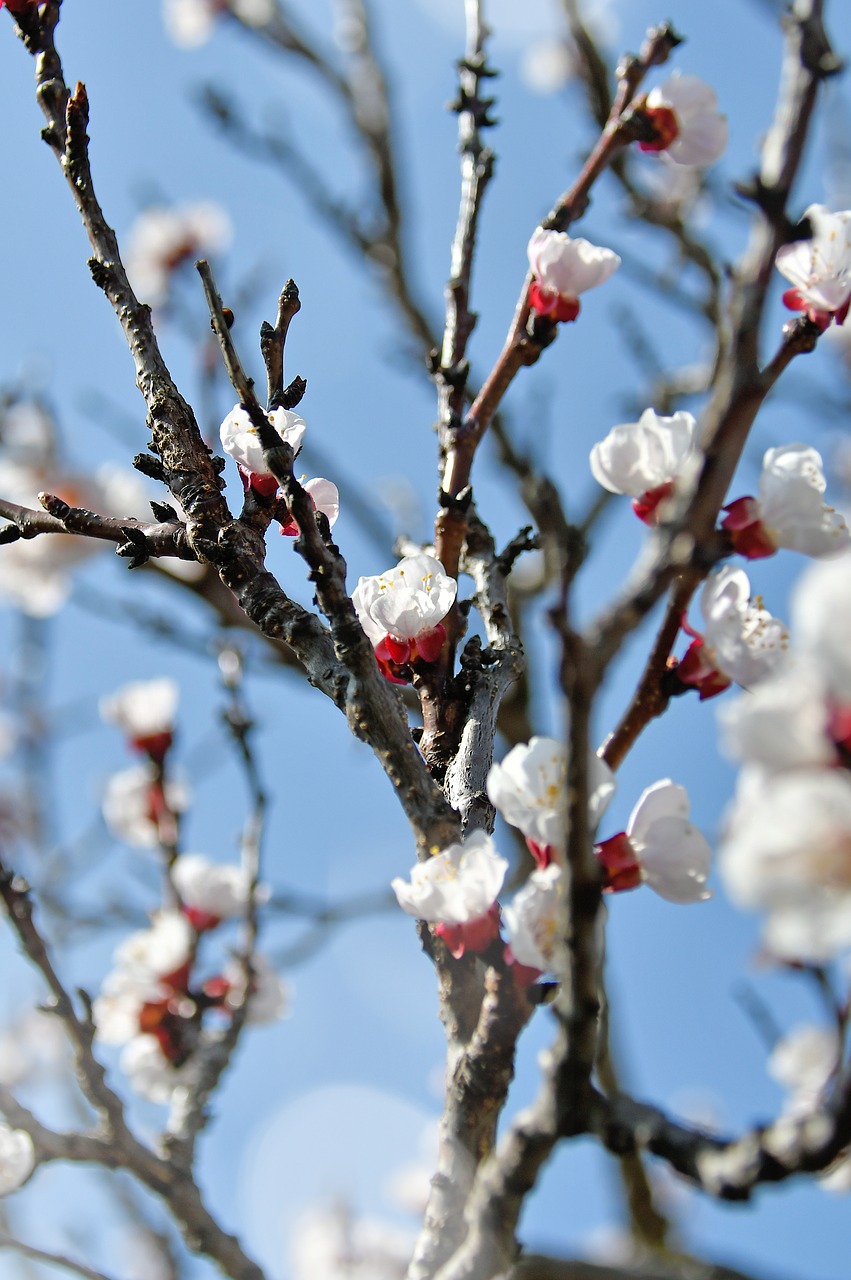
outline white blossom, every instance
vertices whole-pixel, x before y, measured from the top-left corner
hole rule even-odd
[[[564,39],[547,38],[538,41],[528,46],[524,52],[520,64],[520,75],[525,84],[535,92],[544,95],[552,94],[563,88],[575,73],[577,63],[575,50],[570,42]]]
[[[698,424],[690,413],[681,410],[670,416],[662,416],[649,408],[643,412],[638,422],[616,425],[602,441],[593,446],[590,457],[591,472],[598,483],[611,492],[637,498],[668,483],[692,478],[700,458]]]
[[[840,1061],[841,1048],[835,1029],[808,1024],[800,1024],[774,1046],[768,1062],[768,1073],[789,1091],[790,1097],[786,1113],[805,1114],[818,1105],[825,1087],[835,1072]]]
[[[173,1066],[164,1055],[155,1036],[144,1034],[136,1036],[125,1045],[119,1060],[120,1067],[134,1092],[156,1104],[169,1104],[175,1090],[185,1085],[189,1073],[187,1064],[180,1067]]]
[[[562,947],[563,878],[559,864],[553,863],[546,867],[533,871],[524,886],[504,909],[503,916],[512,955],[521,964],[544,971],[559,973],[563,966],[560,954]]]
[[[440,561],[430,555],[419,554],[405,557],[393,568],[380,575],[360,578],[352,595],[352,600],[362,627],[374,646],[389,634],[402,640],[413,640],[421,632],[433,630],[445,618],[456,598],[457,582],[446,574]]]
[[[232,238],[232,227],[228,215],[219,205],[211,201],[198,201],[179,206],[152,206],[140,213],[128,232],[126,267],[132,286],[140,299],[153,305],[161,304],[168,296],[174,271],[186,262],[221,252],[227,248]],[[206,5],[195,0],[173,0],[173,9],[188,19],[200,17]]]
[[[286,1014],[289,1005],[290,993],[288,985],[263,954],[253,954],[251,961],[252,975],[248,993],[248,1005],[246,1023],[259,1025],[280,1019]],[[231,960],[224,966],[223,975],[230,985],[224,1002],[229,1009],[234,1010],[244,1002],[246,988],[244,967],[238,960]]]
[[[464,841],[451,844],[448,848],[415,865],[410,872],[410,884],[397,876],[391,883],[399,904],[406,913],[427,922],[453,925],[469,923],[485,915],[495,901],[502,887],[509,864],[496,851],[491,837],[477,830]]]
[[[28,1133],[10,1127],[0,1121],[0,1196],[8,1195],[19,1189],[29,1178],[35,1166],[35,1155],[33,1143]]]
[[[770,771],[833,763],[836,753],[828,734],[829,715],[823,681],[814,665],[797,660],[790,669],[760,683],[756,689],[719,707],[718,719],[725,751],[736,759],[761,765]]]
[[[649,786],[641,795],[630,817],[626,833],[640,868],[641,879],[660,896],[671,902],[683,904],[706,900],[712,895],[706,884],[711,863],[711,850],[704,836],[689,821],[690,804],[686,789],[666,779]]]
[[[313,1207],[301,1213],[295,1221],[289,1243],[289,1274],[293,1280],[404,1280],[415,1242],[407,1232],[392,1224],[376,1218],[354,1217],[344,1204],[325,1207]]]
[[[651,90],[647,97],[646,106],[651,113],[665,108],[673,112],[677,127],[676,137],[665,148],[664,152],[675,164],[704,167],[716,162],[725,149],[728,141],[728,127],[726,117],[719,113],[717,97],[713,88],[697,77],[674,72],[668,80]]]
[[[785,625],[763,608],[759,598],[751,600],[749,580],[743,570],[724,565],[708,577],[701,596],[701,606],[705,621],[704,638],[707,655],[722,674],[746,688],[754,686],[787,664],[789,635]]]
[[[147,763],[112,774],[107,781],[101,803],[103,818],[112,834],[133,847],[154,848],[160,842],[162,815],[158,815],[152,801],[154,792],[158,784],[156,770]],[[164,798],[170,816],[182,812],[189,804],[189,792],[185,782],[171,774],[166,780],[164,787]]]
[[[843,516],[823,501],[826,486],[821,455],[816,450],[802,444],[796,443],[767,450],[765,455],[760,480],[758,506],[753,514],[758,516],[763,531],[775,546],[795,550],[814,557],[831,555],[848,548],[851,537]]]
[[[133,933],[115,950],[116,967],[141,980],[155,980],[173,973],[189,961],[192,955],[195,938],[193,929],[185,915],[178,911],[164,910],[153,915],[150,928]]]
[[[243,914],[250,895],[250,876],[244,868],[235,864],[217,864],[200,854],[182,854],[175,861],[171,870],[172,881],[183,903],[188,907],[221,919],[234,917]],[[267,892],[262,887],[260,893],[261,899]]]
[[[492,765],[487,780],[488,796],[507,823],[521,830],[524,836],[542,846],[561,846],[566,836],[567,810],[566,790],[567,778],[567,753],[564,743],[550,738],[535,736],[526,744],[518,744],[509,751],[501,763]],[[589,821],[595,827],[612,797],[616,786],[612,770],[599,756],[589,752]]]
[[[101,698],[99,705],[100,716],[104,721],[117,727],[131,740],[142,739],[173,731],[179,693],[177,684],[167,676],[151,680],[133,682],[123,686],[113,694]]]
[[[302,486],[311,499],[314,511],[323,514],[328,520],[329,526],[333,526],[339,515],[339,492],[337,486],[331,481],[322,477],[313,478],[305,481],[302,476]],[[296,536],[299,531],[296,521],[291,517],[286,523],[282,523],[281,532],[289,536]]]
[[[809,565],[796,584],[792,598],[792,614],[793,630],[799,650],[816,668],[829,694],[843,702],[851,702],[851,578],[851,553]]]
[[[539,228],[532,234],[527,251],[531,269],[541,288],[550,293],[573,298],[607,281],[620,264],[621,258],[609,249],[596,246],[581,238],[572,239],[567,233]]]
[[[93,1015],[97,1038],[106,1044],[125,1044],[139,1034],[139,1019],[145,1004],[158,1004],[169,996],[169,989],[154,977],[141,972],[119,967],[108,974],[103,983],[100,992],[93,1002]]]
[[[851,944],[851,778],[844,770],[804,769],[765,777],[757,788],[748,788],[736,801],[719,854],[719,865],[729,895],[739,906],[767,913],[765,936],[769,948],[783,958],[811,962],[829,961]]]
[[[220,427],[220,437],[223,448],[238,464],[243,471],[251,475],[271,475],[266,466],[257,428],[252,422],[248,411],[238,404],[225,419]],[[268,419],[283,443],[290,445],[295,454],[300,449],[306,429],[306,421],[294,412],[280,407],[268,415]]]
[[[851,296],[851,211],[832,213],[821,204],[812,204],[804,213],[812,228],[812,237],[783,246],[778,250],[775,261],[778,270],[790,281],[806,308],[828,317],[843,311]]]

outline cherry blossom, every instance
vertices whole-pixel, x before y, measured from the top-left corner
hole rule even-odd
[[[255,952],[251,960],[251,976],[248,988],[246,1023],[253,1025],[259,1025],[280,1019],[286,1014],[289,1003],[289,987],[264,955]],[[222,977],[226,985],[221,1007],[233,1012],[246,1001],[245,967],[236,960],[231,960],[224,967]],[[209,984],[205,984],[206,991]]]
[[[851,704],[851,646],[848,639],[851,634],[851,553],[810,565],[798,580],[792,596],[793,631],[800,651],[818,670],[828,694],[840,704]]]
[[[251,892],[250,877],[246,870],[235,864],[217,865],[201,854],[182,854],[175,861],[171,869],[171,879],[192,925],[199,931],[211,928],[223,920],[244,914]],[[259,896],[261,900],[268,896],[268,889],[261,885]]]
[[[151,762],[112,774],[106,784],[101,804],[104,821],[113,835],[134,847],[153,848],[163,841],[169,842],[175,834],[176,816],[185,810],[189,802],[189,791],[184,781],[173,773],[163,781],[157,768]]]
[[[29,1178],[35,1166],[35,1152],[31,1137],[24,1131],[11,1128],[7,1124],[0,1122],[0,1196],[8,1195],[19,1189]]]
[[[567,753],[564,743],[550,738],[535,736],[526,744],[518,744],[509,751],[502,762],[491,767],[486,783],[489,798],[505,820],[523,833],[533,853],[543,865],[550,861],[550,851],[564,843],[567,829],[566,793],[567,775]],[[595,828],[615,790],[614,776],[608,765],[596,755],[589,753],[589,820]]]
[[[794,286],[783,294],[784,304],[791,309],[806,312],[809,318],[824,331],[834,319],[840,326],[846,318],[851,300],[851,211],[832,213],[820,204],[809,205],[804,215],[812,229],[812,237],[780,247],[774,261],[778,269]]]
[[[783,1115],[798,1119],[808,1117],[823,1103],[824,1096],[842,1063],[842,1046],[835,1029],[802,1023],[781,1039],[773,1049],[768,1062],[768,1073],[790,1092],[783,1108]],[[851,1154],[846,1150],[819,1179],[820,1186],[836,1194],[851,1191]]]
[[[831,960],[851,944],[851,778],[846,771],[810,768],[765,776],[757,787],[743,789],[735,803],[719,853],[719,865],[728,894],[738,906],[766,913],[767,919],[764,934],[767,946],[775,954],[787,960],[819,963]]]
[[[462,842],[458,842],[412,867],[410,883],[397,876],[391,883],[399,904],[406,913],[436,926],[435,933],[443,937],[452,953],[459,957],[466,950],[483,950],[498,934],[498,914],[492,910],[503,883],[509,864],[496,851],[492,838],[478,830]]]
[[[834,763],[837,758],[835,745],[830,736],[831,714],[823,681],[816,667],[797,658],[791,669],[764,681],[753,691],[720,708],[718,718],[725,750],[736,759],[759,765],[770,771]]]
[[[641,150],[655,152],[662,151],[670,160],[679,165],[705,167],[717,161],[725,149],[728,141],[728,127],[726,117],[719,113],[717,97],[713,89],[698,77],[675,72],[667,81],[651,90],[643,103],[643,114],[653,124],[657,136],[653,140],[637,143]]]
[[[352,595],[352,600],[362,627],[373,645],[384,674],[395,683],[404,683],[411,664],[418,660],[431,663],[438,657],[445,639],[445,629],[441,623],[454,603],[457,593],[457,582],[446,575],[440,561],[426,553],[405,557],[393,568],[380,575],[360,578]]]
[[[580,308],[578,295],[606,282],[620,264],[621,258],[609,249],[595,246],[585,239],[573,239],[567,233],[539,228],[534,233],[528,245],[528,256],[531,269],[535,278],[530,288],[530,305],[535,312],[556,321],[573,321],[578,316]]]
[[[694,637],[685,655],[676,667],[676,676],[681,684],[698,688],[701,701],[719,693],[735,682],[748,689],[781,670],[788,662],[788,632],[784,625],[763,608],[759,598],[751,600],[749,579],[742,570],[726,565],[709,575],[700,602],[706,625],[702,636],[683,622],[684,629]]]
[[[681,411],[667,417],[647,408],[637,422],[616,425],[603,440],[592,448],[590,462],[592,474],[599,484],[611,492],[632,497],[634,510],[645,523],[656,524],[666,509],[660,505],[667,502],[695,476],[701,457],[697,422],[689,412]]]
[[[166,31],[177,46],[189,49],[199,47],[210,39],[216,22],[220,15],[231,13],[249,26],[264,27],[275,15],[275,0],[164,0],[163,14]]]
[[[825,504],[822,497],[826,487],[821,456],[815,449],[797,443],[767,450],[760,479],[760,497],[742,497],[725,507],[727,514],[720,524],[730,533],[734,550],[751,559],[772,555],[781,546],[815,557],[834,554],[847,548],[851,539],[845,520],[835,509]]]
[[[266,466],[258,431],[246,409],[238,404],[225,419],[220,427],[220,439],[223,448],[237,463],[246,484],[264,494],[273,494],[277,488],[277,481]],[[282,442],[288,444],[296,455],[301,447],[306,428],[305,420],[292,411],[279,407],[266,416]]]
[[[134,290],[143,301],[156,305],[163,303],[170,292],[173,274],[178,268],[199,258],[221,252],[229,246],[232,236],[232,227],[228,215],[219,205],[211,201],[199,201],[179,206],[153,206],[144,210],[132,225],[127,237],[127,272]],[[184,13],[190,12],[184,2],[181,6]]]
[[[150,928],[133,933],[116,949],[115,956],[117,967],[141,978],[155,980],[184,968],[191,958],[194,946],[194,929],[182,913],[172,910],[165,910],[153,915]]]
[[[120,729],[126,736],[134,748],[148,755],[153,760],[161,764],[172,742],[179,692],[176,683],[167,676],[152,680],[134,682],[124,686],[115,693],[100,700],[99,708],[102,719]]]
[[[334,483],[324,478],[318,477],[303,482],[303,487],[310,497],[315,511],[326,516],[329,526],[333,526],[339,516],[339,491]],[[281,524],[281,534],[288,536],[297,536],[299,532],[298,525],[291,515],[286,522]]]
[[[34,510],[40,510],[39,493],[46,492],[56,495],[71,505],[122,517],[138,516],[146,520],[151,517],[144,490],[138,476],[124,468],[107,465],[98,469],[94,476],[79,476],[62,470],[53,456],[53,442],[45,442],[44,456],[36,457],[34,449],[28,458],[25,449],[15,448],[13,457],[0,459],[0,491],[7,500]],[[93,539],[65,534],[46,534],[34,538],[18,540],[0,548],[0,595],[30,617],[51,617],[65,604],[71,589],[70,571],[103,549],[104,544]]]
[[[560,952],[563,946],[562,927],[563,879],[561,869],[555,862],[533,871],[522,888],[503,912],[510,950],[510,959],[529,969],[558,974],[564,967]]]
[[[164,1056],[158,1039],[153,1034],[140,1034],[128,1042],[122,1052],[119,1062],[121,1070],[126,1076],[131,1087],[138,1095],[158,1104],[169,1104],[176,1089],[188,1082],[189,1074],[188,1064],[175,1065]]]
[[[626,831],[611,837],[597,846],[595,852],[605,872],[605,891],[614,892],[635,888],[644,882],[662,897],[673,903],[686,904],[705,900],[712,896],[706,884],[711,862],[711,850],[703,835],[688,821],[690,808],[687,792],[668,778],[654,784],[643,792],[630,816]]]

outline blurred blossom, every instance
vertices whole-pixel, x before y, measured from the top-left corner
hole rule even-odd
[[[829,736],[830,714],[824,683],[816,667],[798,658],[790,670],[759,684],[757,688],[719,708],[718,717],[724,750],[733,758],[758,764],[772,770],[779,770],[831,764],[837,760],[836,746]]]
[[[0,1121],[0,1196],[11,1194],[26,1182],[33,1170],[35,1163],[35,1154],[32,1140],[26,1132],[11,1128]]]
[[[145,500],[144,487],[130,470],[107,463],[92,476],[79,476],[59,470],[54,462],[43,459],[23,463],[0,457],[0,493],[8,500],[31,510],[40,511],[39,492],[50,492],[70,504],[106,515],[149,518],[150,510]],[[106,548],[107,544],[91,538],[50,533],[0,546],[0,595],[29,616],[50,617],[65,604],[71,589],[70,570],[93,554]]]
[[[174,885],[184,905],[193,911],[219,920],[233,917],[243,914],[250,895],[250,876],[244,868],[235,864],[216,864],[201,854],[187,854],[179,855],[172,867],[171,874]],[[269,891],[267,886],[258,886],[257,901],[267,900]],[[198,923],[193,921],[198,929]]]
[[[223,7],[222,0],[163,0],[163,19],[167,33],[178,46],[185,48],[198,47],[210,39],[217,15]]]
[[[189,1075],[187,1066],[175,1066],[165,1059],[155,1035],[138,1035],[127,1043],[121,1054],[120,1067],[134,1091],[152,1102],[164,1105],[170,1103],[174,1091],[186,1082]]]
[[[132,741],[142,740],[164,734],[169,734],[173,731],[179,695],[178,685],[171,678],[164,677],[151,680],[131,682],[112,694],[101,698],[99,704],[100,717],[107,723],[114,725]]]
[[[263,955],[254,953],[251,961],[252,975],[248,993],[248,1008],[246,1023],[253,1025],[260,1025],[283,1018],[288,1010],[290,991],[288,985]],[[224,966],[223,975],[228,984],[228,990],[225,999],[225,1007],[233,1011],[244,1002],[246,987],[244,966],[236,960],[231,960]]]
[[[737,905],[766,914],[764,937],[769,950],[786,960],[819,963],[832,960],[851,946],[851,877],[848,854],[851,843],[851,778],[846,771],[808,768],[764,777],[757,783],[740,790],[730,814],[719,853],[719,867],[729,896]]]
[[[663,84],[652,89],[645,99],[642,110],[655,126],[658,136],[656,140],[637,144],[642,151],[663,151],[674,164],[704,167],[716,162],[726,149],[729,133],[726,116],[719,113],[717,97],[713,88],[697,77],[676,71]]]
[[[142,301],[155,305],[163,303],[168,297],[173,273],[183,264],[227,250],[232,238],[232,227],[229,217],[221,206],[210,201],[201,201],[180,206],[152,206],[138,215],[127,235],[126,269],[134,290]],[[192,0],[190,8],[200,10],[207,7]]]
[[[768,1061],[768,1073],[789,1091],[782,1115],[798,1119],[810,1115],[819,1107],[841,1064],[842,1046],[835,1029],[807,1024],[803,1024],[796,1027],[775,1046]],[[834,1194],[845,1194],[851,1191],[851,1155],[846,1150],[818,1179],[819,1185]]]
[[[512,957],[521,965],[543,972],[560,973],[564,967],[562,955],[564,947],[562,936],[563,884],[561,869],[557,864],[552,863],[546,867],[534,871],[503,913]]]
[[[36,465],[44,462],[54,454],[57,442],[57,432],[54,420],[44,407],[35,400],[19,400],[0,411],[0,444],[6,457],[22,465]]]
[[[310,1207],[298,1217],[292,1228],[289,1244],[291,1280],[403,1280],[413,1251],[414,1241],[411,1234],[379,1219],[353,1216],[345,1204]]]
[[[189,803],[189,789],[179,776],[170,775],[161,787],[155,767],[147,763],[112,774],[106,784],[102,801],[102,812],[105,823],[113,835],[134,847],[153,848],[160,844],[162,823],[169,825],[174,822],[171,816],[183,812]]]
[[[553,38],[538,41],[527,47],[522,55],[520,65],[520,75],[525,84],[535,92],[544,95],[552,94],[565,86],[576,70],[576,55],[569,40]]]
[[[841,556],[809,565],[800,577],[793,591],[792,606],[793,633],[799,650],[816,667],[829,695],[843,702],[851,702],[851,590],[851,552]]]

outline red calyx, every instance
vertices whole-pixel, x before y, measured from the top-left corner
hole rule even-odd
[[[415,656],[424,662],[429,663],[435,662],[439,657],[446,639],[446,630],[442,623],[432,629],[418,633],[411,645],[415,650]]]
[[[459,960],[466,952],[479,953],[485,951],[499,934],[499,906],[495,902],[486,914],[472,921],[455,925],[440,923],[433,926],[434,935],[441,938],[453,957]]]
[[[530,286],[529,295],[529,303],[531,308],[539,314],[551,320],[562,322],[571,322],[576,320],[580,311],[580,303],[578,297],[571,295],[561,295],[555,291],[544,288],[535,280]]]
[[[680,131],[676,115],[671,108],[662,106],[650,109],[645,106],[640,112],[641,118],[651,126],[654,136],[648,140],[638,142],[638,148],[645,152],[657,153],[667,149],[679,135]]]
[[[594,853],[604,872],[603,892],[609,893],[626,891],[639,887],[642,882],[640,867],[629,839],[624,831],[596,845]]]
[[[761,520],[761,507],[759,501],[753,497],[747,496],[736,500],[723,508],[727,514],[721,522],[721,526],[730,536],[730,540],[734,550],[749,560],[768,557],[776,553],[777,547]]]
[[[536,864],[537,868],[543,870],[553,862],[553,846],[547,844],[543,845],[526,836],[526,844]]]
[[[517,961],[511,949],[510,945],[506,945],[504,952],[505,963],[510,966],[515,982],[520,989],[525,989],[533,985],[542,975],[543,971]]]
[[[400,664],[393,659],[389,651],[387,643],[389,636],[374,646],[375,657],[384,678],[393,683],[402,685],[408,683],[411,677],[410,668],[404,664]]]
[[[788,289],[782,296],[783,303],[789,310],[805,312],[808,319],[823,332],[828,328],[834,319],[840,327],[847,318],[851,304],[851,294],[842,306],[833,311],[814,308],[796,289]]]
[[[156,765],[162,765],[166,755],[173,743],[173,734],[171,730],[166,730],[159,733],[131,739],[131,746],[139,752],[148,756]]]
[[[632,508],[637,516],[647,525],[653,527],[659,524],[660,517],[658,509],[663,502],[673,494],[675,486],[674,481],[669,481],[664,484],[645,492],[632,502]]]
[[[274,497],[278,488],[278,480],[270,473],[256,473],[247,471],[238,463],[238,468],[243,485],[244,491],[252,490],[264,497]]]
[[[717,695],[730,687],[732,681],[715,667],[708,657],[703,638],[699,636],[692,641],[683,657],[675,668],[671,668],[672,675],[683,685],[697,689],[701,701]]]
[[[182,912],[196,933],[206,932],[218,926],[221,922],[221,917],[188,905],[183,904],[181,908]]]

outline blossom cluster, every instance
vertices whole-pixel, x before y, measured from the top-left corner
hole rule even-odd
[[[720,866],[728,892],[738,905],[761,912],[765,916],[764,943],[773,956],[797,963],[829,963],[851,946],[851,694],[851,658],[847,641],[851,624],[851,553],[812,565],[801,578],[792,599],[792,662],[722,712],[721,723],[725,746],[742,765],[735,802],[728,816],[720,853]]]
[[[258,430],[248,410],[238,404],[224,420],[220,429],[220,440],[225,451],[236,461],[245,490],[251,490],[267,497],[278,495],[278,482],[267,466]],[[293,411],[278,407],[268,414],[268,421],[282,442],[290,446],[295,457],[301,448],[306,429],[305,420]],[[336,485],[324,478],[318,477],[307,481],[302,477],[303,486],[311,500],[314,511],[324,514],[330,526],[334,524],[339,514],[339,494]],[[281,533],[288,536],[298,536],[298,526],[291,514],[287,513],[280,519]]]
[[[244,915],[251,896],[251,882],[242,867],[216,865],[200,854],[185,854],[175,860],[170,878],[180,906],[155,913],[149,928],[133,933],[115,950],[115,964],[93,1005],[97,1037],[105,1043],[122,1044],[121,1067],[136,1092],[152,1101],[166,1103],[185,1077],[183,1070],[203,1040],[203,1019],[209,1009],[227,1016],[247,1001],[247,1021],[254,1023],[269,1021],[282,1015],[286,1004],[286,990],[280,978],[261,956],[254,955],[249,966],[229,959],[219,971],[202,980],[195,975],[200,941],[225,920]]]
[[[550,738],[538,737],[514,747],[500,764],[492,765],[487,782],[488,797],[504,819],[522,833],[537,865],[511,902],[501,910],[498,901],[509,863],[497,853],[492,837],[478,831],[413,867],[410,882],[397,878],[391,883],[401,907],[409,914],[429,923],[457,959],[467,952],[487,952],[506,930],[505,956],[521,985],[533,981],[543,972],[562,973],[564,875],[557,853],[567,836],[567,755],[564,745]],[[594,847],[605,893],[633,889],[644,883],[673,903],[704,901],[711,854],[705,839],[689,822],[689,801],[684,789],[665,779],[648,788],[639,798],[625,831],[607,838]],[[615,790],[614,775],[603,761],[589,756],[589,825],[595,830]]]
[[[30,510],[40,510],[39,493],[48,492],[71,505],[113,516],[147,519],[151,516],[143,483],[137,472],[106,462],[84,477],[68,470],[60,460],[56,424],[44,407],[35,401],[19,400],[2,408],[0,423],[3,450],[0,459],[0,491],[6,499]],[[50,617],[65,604],[71,590],[71,572],[106,545],[96,540],[60,533],[13,541],[4,546],[0,564],[0,596],[30,617]]]

